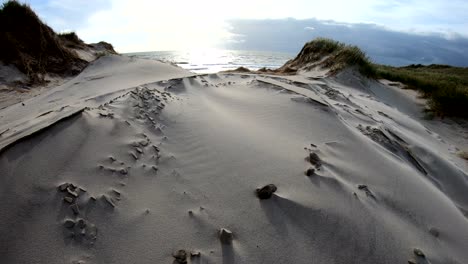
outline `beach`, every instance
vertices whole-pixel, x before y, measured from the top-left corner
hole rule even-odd
[[[455,122],[424,119],[424,102],[409,91],[397,88],[394,83],[367,79],[351,68],[330,76],[325,68],[289,75],[226,72],[198,74],[167,63],[117,55],[107,55],[96,60],[77,76],[40,94],[0,110],[0,199],[0,235],[2,263],[462,263],[468,259],[468,199],[467,162],[456,154],[467,146],[466,130]]]

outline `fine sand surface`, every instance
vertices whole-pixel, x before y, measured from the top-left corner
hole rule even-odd
[[[468,263],[468,179],[466,162],[456,155],[456,149],[467,145],[463,133],[447,132],[447,128],[421,118],[420,106],[404,94],[381,83],[365,80],[349,69],[335,77],[325,77],[319,72],[286,77],[224,73],[194,76],[189,72],[163,63],[113,56],[100,59],[74,79],[25,102],[0,110],[0,255],[1,263],[185,263],[178,250],[186,250],[189,263]],[[258,199],[254,190],[268,184],[276,184],[277,190],[269,199]],[[220,228],[227,228],[220,240]],[[457,139],[444,135],[460,135]]]

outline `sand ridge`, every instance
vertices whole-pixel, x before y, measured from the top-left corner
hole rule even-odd
[[[156,61],[144,60],[138,60],[123,56],[112,55],[103,57],[91,63],[81,74],[64,84],[49,90],[40,95],[3,109],[0,115],[0,131],[10,129],[0,137],[0,150],[19,139],[52,124],[61,119],[74,114],[88,107],[95,107],[116,96],[126,89],[130,89],[138,85],[154,81],[193,75],[189,72],[174,66]]]
[[[280,76],[222,73],[193,76],[189,73],[159,65],[159,72],[166,71],[166,75],[148,70],[145,65],[133,79],[90,69],[80,78],[58,89],[31,101],[31,106],[43,113],[57,108],[41,105],[46,100],[56,98],[81,110],[67,119],[55,111],[45,114],[47,127],[27,138],[20,134],[0,153],[1,193],[0,218],[2,222],[0,254],[5,263],[411,263],[463,263],[468,257],[467,180],[466,167],[451,151],[453,146],[413,115],[391,105],[391,96],[373,93],[381,84],[365,80],[349,81],[349,76],[314,78],[306,75]],[[40,124],[23,122],[32,115],[17,113],[21,122],[15,120],[14,108],[1,111],[4,121],[0,131],[9,128],[36,131]],[[120,68],[121,60],[112,65],[114,58],[102,62]],[[13,135],[7,130],[2,136],[3,143]],[[266,195],[256,190],[268,185]],[[93,82],[97,82],[106,88],[97,90]]]

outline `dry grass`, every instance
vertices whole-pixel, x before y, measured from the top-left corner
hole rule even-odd
[[[223,71],[228,73],[230,72],[237,73],[248,73],[252,72],[251,70],[245,67],[238,67],[238,68],[231,70],[230,70]]]
[[[69,48],[73,48],[77,49],[84,48],[87,46],[84,42],[84,41],[79,38],[75,32],[65,32],[67,33],[62,33],[58,34],[58,36],[61,41],[65,46]]]
[[[3,46],[0,50],[0,59],[7,64],[12,64],[29,77],[30,84],[35,84],[43,82],[45,73],[64,74],[75,74],[83,69],[88,64],[79,58],[75,53],[67,48],[56,34],[50,27],[43,23],[29,6],[25,4],[21,4],[15,1],[6,1],[0,9],[0,42]]]
[[[280,69],[274,69],[264,68],[266,67],[261,68],[256,71],[255,70],[251,70],[245,67],[239,67],[235,69],[223,71],[225,73],[247,73],[260,74],[277,75],[281,76],[288,75],[293,75],[297,73],[297,70],[289,67],[282,67],[280,71]]]
[[[463,152],[459,152],[458,155],[463,159],[467,160],[468,162],[468,152],[466,151],[461,151]]]
[[[375,70],[366,54],[356,46],[348,45],[331,39],[323,38],[317,38],[307,43],[306,43],[297,56],[292,60],[289,61],[277,71],[281,71],[292,72],[297,69],[320,66],[331,69],[331,73],[335,73],[349,66],[357,66],[361,73],[367,76],[375,76]]]

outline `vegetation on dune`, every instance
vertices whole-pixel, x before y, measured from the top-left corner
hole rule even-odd
[[[420,65],[411,65],[403,67],[395,67],[380,65],[373,65],[376,71],[376,75],[380,78],[401,82],[406,85],[406,88],[420,91],[424,97],[428,99],[431,110],[436,114],[442,116],[447,116],[468,117],[468,68],[462,68],[443,65],[430,65],[426,66]]]
[[[330,73],[336,73],[345,68],[351,66],[357,67],[360,72],[364,75],[371,78],[382,78],[403,83],[407,88],[416,90],[421,92],[423,96],[428,99],[430,109],[436,114],[442,116],[447,116],[468,117],[468,68],[461,68],[444,65],[431,65],[427,66],[419,65],[411,65],[404,67],[395,67],[380,65],[372,63],[365,53],[361,49],[356,46],[348,45],[331,39],[321,38],[317,38],[305,44],[301,51],[294,59],[289,61],[276,71],[284,72],[287,70],[309,70],[316,67],[321,67],[330,69]]]
[[[98,53],[103,53],[104,55],[113,54],[118,54],[114,49],[112,45],[112,44],[102,41],[100,41],[100,42],[92,44],[87,44],[87,46],[92,48],[100,52]]]
[[[87,46],[84,42],[84,41],[79,38],[75,32],[64,32],[66,33],[62,33],[58,34],[58,36],[61,41],[65,46],[69,48],[73,48],[77,49],[86,47]]]
[[[464,159],[468,161],[468,152],[464,151],[463,151],[459,153],[459,156]]]
[[[87,44],[82,40],[78,37],[76,33],[72,31],[73,32],[68,32],[60,33],[57,35],[61,42],[68,48],[77,49],[81,49],[92,48],[99,52],[95,55],[98,57],[104,56],[110,54],[118,54],[114,49],[112,45],[112,44],[102,41],[92,44]]]
[[[365,75],[370,77],[375,75],[375,69],[366,54],[356,46],[348,45],[331,39],[323,38],[317,38],[307,43],[306,43],[297,56],[292,60],[288,61],[285,65],[278,69],[280,71],[287,69],[293,69],[300,70],[298,69],[308,70],[318,66],[321,67],[329,68],[333,74],[349,66],[357,66],[360,72]]]
[[[242,72],[246,73],[250,73],[251,71],[251,70],[245,67],[241,67],[243,66],[239,67],[233,70],[228,70],[224,72],[237,72],[242,73]]]
[[[348,66],[356,65],[361,73],[366,76],[371,77],[375,76],[375,69],[366,54],[356,46],[345,46],[345,47],[330,55],[330,57],[326,59],[324,63],[331,66],[332,70],[337,71],[342,69]]]
[[[6,1],[0,9],[0,41],[2,44],[0,51],[0,60],[8,64],[12,64],[27,75],[31,83],[37,83],[44,82],[44,73],[69,74],[74,74],[80,71],[86,66],[86,62],[82,60],[72,51],[66,47],[58,36],[50,27],[43,23],[29,6],[25,4],[21,4],[15,1]]]
[[[273,70],[263,68],[257,71],[258,73],[271,74],[294,74],[299,70],[310,70],[316,67],[329,68],[331,74],[337,73],[347,67],[356,67],[365,76],[376,79],[381,78],[401,82],[409,89],[413,89],[421,92],[422,96],[427,99],[431,111],[435,114],[441,116],[468,117],[468,68],[462,68],[443,65],[431,65],[427,66],[419,65],[411,65],[404,67],[395,67],[376,64],[372,63],[368,57],[359,47],[345,44],[331,39],[323,38],[317,38],[305,44],[303,48],[295,58],[287,62],[280,68]],[[233,71],[242,72],[247,72],[248,69],[241,68]]]
[[[442,65],[412,65],[404,67],[395,67],[373,64],[364,52],[356,46],[348,45],[331,39],[317,38],[305,44],[297,56],[278,69],[272,70],[264,68],[259,70],[260,73],[275,74],[294,74],[300,70],[310,70],[316,67],[329,68],[332,75],[348,67],[356,67],[364,75],[371,78],[384,78],[389,80],[402,82],[408,88],[420,91],[424,97],[428,99],[431,110],[438,115],[468,117],[468,68],[460,68]],[[73,32],[57,34],[48,26],[42,22],[29,6],[11,0],[4,3],[0,9],[0,42],[3,46],[0,50],[0,60],[7,64],[12,64],[29,77],[30,85],[43,82],[45,73],[64,74],[75,74],[81,71],[87,64],[72,49],[92,48],[100,54],[116,53],[110,44],[103,42],[87,45]],[[241,67],[233,71],[242,72],[251,72],[246,68]]]

